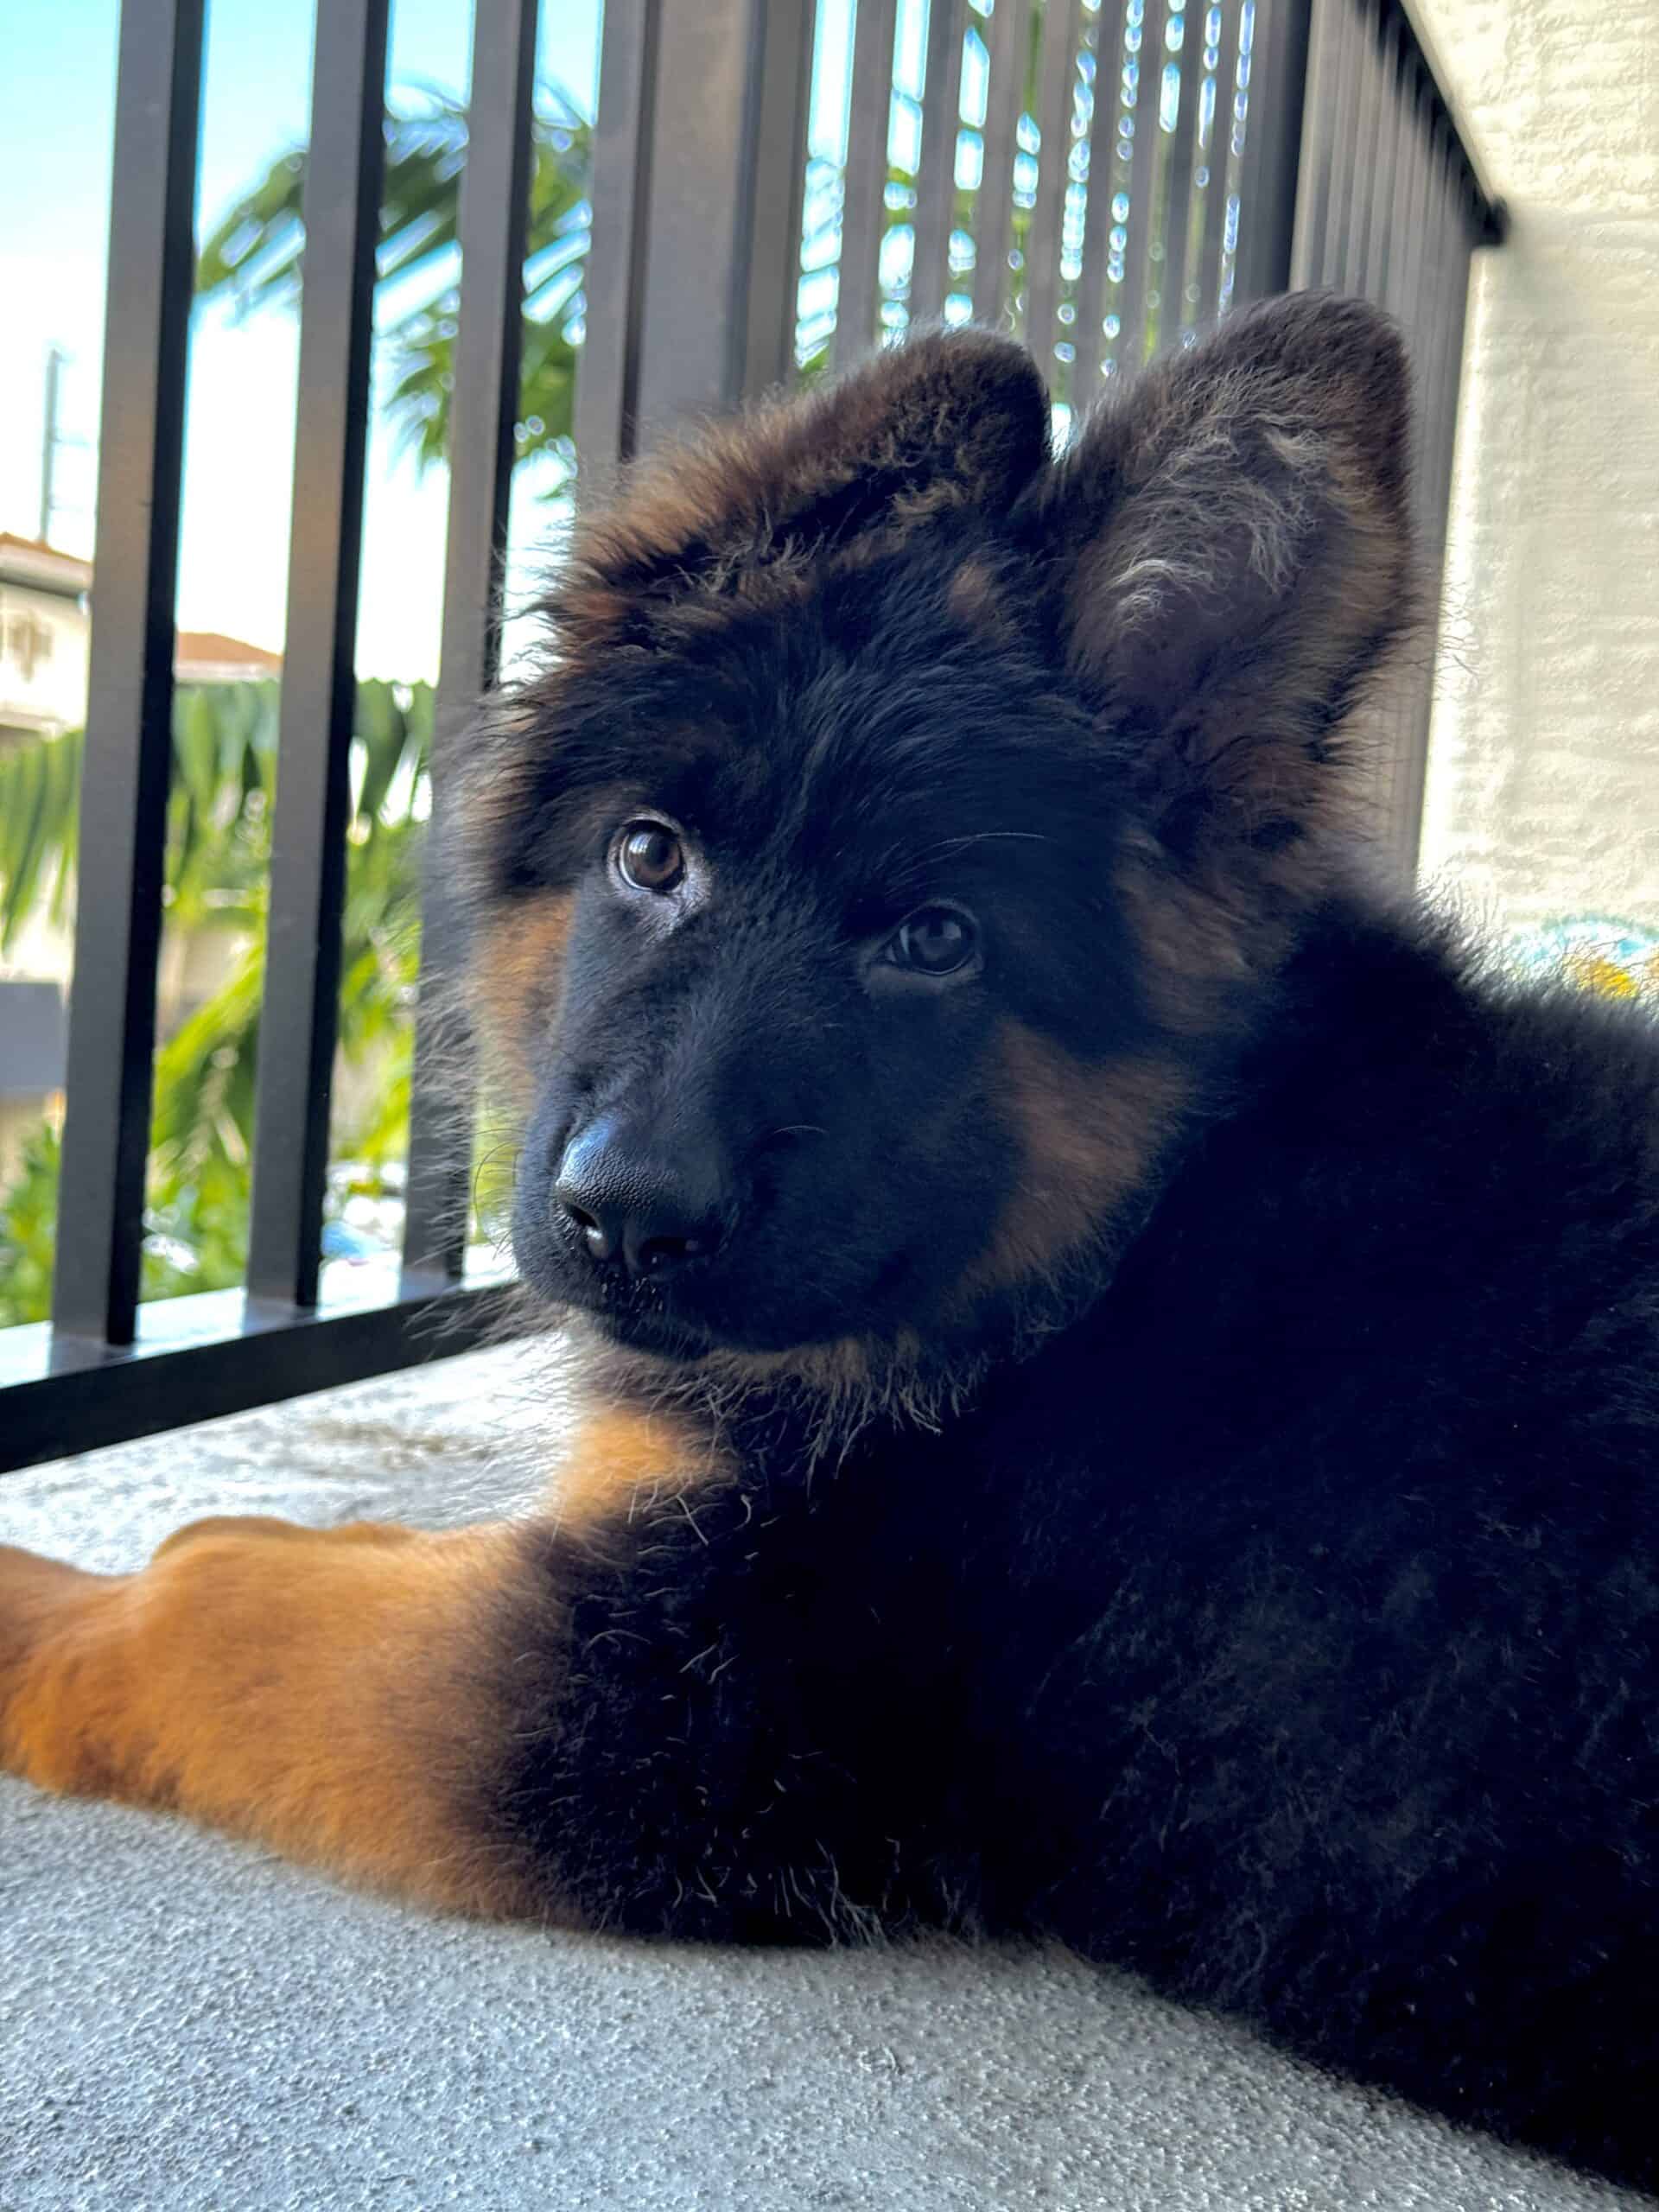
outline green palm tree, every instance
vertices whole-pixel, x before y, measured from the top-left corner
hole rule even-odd
[[[160,1042],[156,1058],[142,1292],[148,1298],[227,1287],[240,1281],[245,1259],[251,1153],[276,760],[277,686],[264,683],[182,687],[175,697],[163,898],[168,929],[224,938],[228,954],[217,988]],[[344,1067],[372,1072],[365,1103],[336,1115],[330,1151],[353,1162],[358,1187],[378,1192],[406,1133],[411,1041],[410,1014],[419,959],[419,846],[432,718],[430,689],[373,682],[359,685],[352,752],[353,789],[343,933],[339,1049]],[[32,741],[0,756],[0,955],[10,948],[28,916],[42,909],[64,918],[73,877],[80,734]],[[48,1306],[58,1161],[56,1137],[44,1128],[28,1141],[10,1189],[0,1194],[0,1325],[42,1318]],[[341,1203],[348,1185],[337,1176],[332,1200]]]
[[[391,378],[385,404],[423,466],[446,456],[459,299],[458,211],[468,132],[466,108],[442,92],[428,91],[388,107],[378,272],[383,300],[394,296],[401,304],[381,326],[380,342],[391,349]],[[551,456],[563,478],[575,463],[571,434],[575,365],[585,307],[582,285],[590,234],[591,125],[562,90],[544,85],[536,92],[526,252],[518,454]],[[232,301],[241,314],[296,302],[302,281],[305,149],[297,146],[282,156],[226,213],[202,247],[197,270],[197,298]]]

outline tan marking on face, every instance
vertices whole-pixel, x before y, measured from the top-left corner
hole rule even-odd
[[[582,1425],[556,1473],[550,1500],[550,1511],[562,1532],[601,1537],[605,1530],[689,1500],[691,1493],[731,1478],[731,1465],[706,1432],[690,1418],[668,1410],[639,1411],[618,1407],[592,1413]]]
[[[530,1046],[557,1020],[574,900],[569,892],[546,892],[505,905],[481,931],[472,964],[472,980],[483,1039],[493,1062],[525,1104],[535,1065]]]
[[[1173,1066],[1148,1058],[1089,1067],[1022,1024],[1009,1021],[1001,1032],[998,1093],[1020,1155],[1014,1178],[985,1250],[970,1269],[963,1287],[971,1292],[1014,1287],[1047,1277],[1098,1236],[1151,1173],[1180,1112],[1185,1086]]]
[[[1167,1031],[1181,1038],[1206,1035],[1215,1029],[1224,994],[1278,958],[1282,931],[1243,898],[1230,901],[1177,874],[1167,862],[1131,846],[1116,869],[1114,889],[1141,956],[1137,964],[1141,985],[1151,1013]]]

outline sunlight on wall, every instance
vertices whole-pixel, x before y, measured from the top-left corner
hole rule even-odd
[[[1422,847],[1422,871],[1510,929],[1591,913],[1659,928],[1659,9],[1624,0],[1423,0],[1465,121],[1512,211],[1510,242],[1476,257],[1447,555],[1446,607]]]

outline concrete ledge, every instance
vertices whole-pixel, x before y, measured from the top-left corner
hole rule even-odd
[[[1230,2026],[1188,2016],[1061,1954],[928,1946],[831,1956],[664,1949],[448,1923],[334,1890],[257,1852],[121,1808],[60,1802],[0,1782],[0,2209],[201,2208],[558,2207],[560,2212],[794,2212],[812,2206],[951,2212],[1039,2205],[1059,2212],[1585,2212],[1645,2202],[1561,2172],[1283,2061]],[[518,1345],[0,1479],[0,1536],[108,1570],[135,1567],[168,1529],[206,1511],[271,1511],[321,1523],[379,1514],[441,1526],[524,1501],[538,1489],[537,1440],[565,1416],[569,1396],[556,1353]]]

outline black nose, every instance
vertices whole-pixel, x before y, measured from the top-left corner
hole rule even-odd
[[[554,1205],[573,1224],[595,1262],[624,1269],[635,1277],[659,1277],[715,1250],[724,1237],[729,1207],[721,1163],[711,1148],[691,1144],[666,1147],[631,1135],[610,1118],[601,1118],[575,1137],[563,1152],[552,1195]]]

